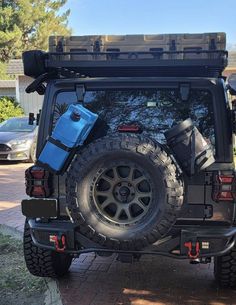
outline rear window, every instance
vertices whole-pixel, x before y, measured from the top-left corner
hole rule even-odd
[[[148,135],[161,143],[165,143],[164,132],[187,118],[191,118],[195,125],[203,135],[207,139],[214,145],[215,143],[213,109],[213,105],[211,93],[207,90],[191,89],[189,97],[187,101],[182,101],[179,95],[179,90],[175,89],[161,89],[135,90],[114,90],[92,91],[86,91],[84,102],[85,107],[98,114],[107,122],[110,127],[110,132],[115,132],[118,126],[125,124],[138,123],[143,127],[143,134]],[[76,102],[76,96],[75,92],[61,92],[57,94],[54,112],[54,124],[59,116],[65,112],[69,104]]]

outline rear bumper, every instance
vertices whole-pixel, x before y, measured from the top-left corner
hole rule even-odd
[[[131,251],[108,249],[90,240],[79,232],[79,228],[74,224],[69,221],[50,220],[48,223],[36,221],[35,219],[29,219],[29,225],[31,230],[31,234],[34,244],[39,247],[60,252],[69,253],[72,255],[77,256],[83,253],[95,252],[110,253],[121,253],[161,255],[179,259],[192,259],[217,256],[223,255],[235,246],[236,231],[236,227],[203,227],[205,228],[194,227],[176,228],[175,233],[161,242],[153,244],[141,251]],[[65,244],[61,243],[62,236],[64,236]],[[194,247],[191,252],[190,245]],[[55,238],[59,242],[55,243]]]

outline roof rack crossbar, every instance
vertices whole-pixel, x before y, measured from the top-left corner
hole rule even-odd
[[[228,51],[222,50],[194,50],[174,51],[162,51],[156,50],[158,51],[133,51],[127,52],[129,51],[124,52],[116,51],[107,51],[99,52],[83,51],[63,52],[52,52],[46,53],[50,56],[51,55],[106,55],[113,54],[117,55],[118,54],[122,55],[137,54],[143,55],[162,54],[221,54],[227,56],[228,56]]]

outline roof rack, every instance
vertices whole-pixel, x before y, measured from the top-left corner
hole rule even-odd
[[[172,76],[181,77],[221,77],[223,71],[227,65],[228,52],[224,50],[196,50],[174,51],[160,51],[156,50],[150,51],[140,51],[124,52],[116,51],[90,52],[86,51],[66,52],[50,52],[45,54],[45,66],[47,71],[57,70],[62,75],[66,73],[67,77],[72,75],[91,77],[106,77],[117,76],[121,77],[132,76],[149,76],[170,77]]]
[[[49,72],[51,78],[59,77],[130,77],[134,76],[139,77],[153,76],[162,77],[221,77],[223,71],[227,65],[228,52],[225,50],[226,42],[226,33],[216,32],[218,33],[185,34],[119,35],[99,35],[77,36],[53,36],[49,38],[49,52],[45,53],[41,51],[27,51],[23,53],[24,71],[26,75],[36,78],[41,75]]]

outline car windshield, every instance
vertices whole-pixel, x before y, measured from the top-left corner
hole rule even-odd
[[[36,124],[32,125],[29,125],[28,122],[28,118],[12,118],[8,120],[7,120],[0,124],[0,132],[31,132],[36,128]]]

